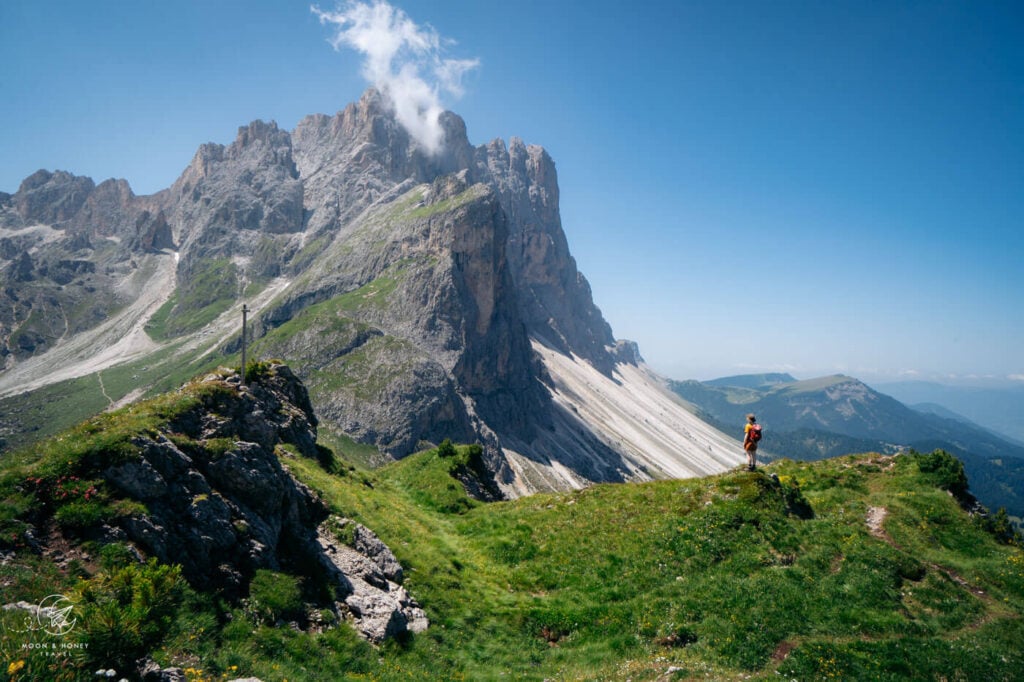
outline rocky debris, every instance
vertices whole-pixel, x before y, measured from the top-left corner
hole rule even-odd
[[[402,576],[401,567],[389,549],[370,530],[355,523],[352,546],[341,543],[330,529],[331,524],[324,524],[318,530],[318,543],[321,548],[321,566],[335,584],[349,592],[339,610],[350,615],[356,628],[369,640],[376,643],[407,632],[416,633],[423,631],[430,625],[426,615],[400,584]],[[352,522],[341,519],[342,528]]]
[[[403,569],[390,549],[374,532],[361,524],[342,518],[334,519],[335,524],[335,534],[344,534],[348,532],[347,528],[351,527],[351,539],[348,543],[353,549],[373,562],[387,580],[399,584],[403,582]]]
[[[147,659],[143,663],[139,671],[140,676],[143,682],[186,682],[187,677],[183,669],[179,667],[173,667],[163,668],[157,663],[151,659]]]
[[[187,682],[189,676],[186,670],[179,667],[173,667],[163,668],[157,663],[151,659],[144,660],[138,672],[142,682]],[[253,677],[228,679],[224,677],[225,682],[263,682],[258,678]],[[104,671],[96,671],[97,678]]]
[[[888,514],[888,510],[883,507],[875,507],[873,506],[868,508],[866,516],[866,524],[869,531],[872,536],[890,541],[889,537],[883,526],[885,520]]]

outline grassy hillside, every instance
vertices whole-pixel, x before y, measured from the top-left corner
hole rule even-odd
[[[17,481],[40,472],[58,473],[70,445],[58,439],[10,460],[0,491],[4,498],[1,577],[4,600],[36,602],[59,591],[82,603],[78,626],[62,640],[89,645],[61,658],[22,648],[26,636],[9,611],[0,623],[0,679],[84,679],[141,647],[162,664],[185,667],[190,681],[255,676],[268,681],[326,679],[437,680],[914,679],[1012,680],[1024,669],[1024,551],[1001,543],[981,523],[965,514],[949,490],[962,490],[962,467],[945,453],[888,458],[871,454],[813,463],[778,462],[758,472],[733,472],[705,479],[598,485],[585,490],[486,504],[468,498],[460,481],[477,471],[479,451],[468,446],[427,451],[375,471],[281,455],[286,467],[320,494],[334,512],[369,526],[390,546],[406,569],[405,586],[429,614],[430,629],[407,640],[372,648],[343,623],[299,633],[282,622],[301,607],[302,586],[286,574],[263,573],[253,584],[251,598],[238,604],[191,590],[172,569],[132,563],[120,545],[94,542],[77,551],[62,547],[63,566],[34,554],[24,541],[22,519],[41,517]],[[166,400],[149,413],[144,406],[105,418],[119,429],[104,442],[122,442],[134,428],[153,429],[151,417],[178,409]],[[102,437],[86,428],[73,434],[81,441]],[[117,514],[117,500],[105,499],[103,504]]]
[[[813,460],[866,451],[891,453],[909,447],[923,452],[941,448],[961,458],[970,474],[974,494],[993,510],[1004,506],[1015,517],[1024,517],[1024,449],[962,419],[956,420],[913,410],[853,378],[837,375],[802,381],[785,381],[786,375],[752,375],[724,378],[709,382],[686,381],[670,383],[670,389],[699,408],[701,418],[722,430],[740,433],[748,412],[755,412],[767,431],[760,448],[766,456],[778,455],[801,460]]]

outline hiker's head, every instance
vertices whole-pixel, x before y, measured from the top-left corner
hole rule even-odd
[[[748,421],[753,422],[757,421],[756,420],[756,418],[754,414],[748,414],[747,417]]]

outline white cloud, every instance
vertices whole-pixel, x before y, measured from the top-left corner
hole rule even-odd
[[[1007,378],[1013,381],[1019,381],[1024,382],[1024,374],[1012,374],[1007,376]]]
[[[462,77],[480,64],[478,59],[445,59],[443,46],[454,42],[442,39],[431,26],[418,26],[404,11],[381,0],[372,3],[350,2],[339,11],[327,12],[314,5],[311,10],[323,24],[331,24],[336,32],[330,42],[336,50],[348,46],[364,55],[362,73],[391,103],[397,119],[427,153],[436,154],[444,146],[444,132],[438,119],[444,110],[441,101],[442,92],[457,98],[463,94]]]

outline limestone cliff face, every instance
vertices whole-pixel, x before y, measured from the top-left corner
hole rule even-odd
[[[444,438],[478,441],[492,420],[530,430],[543,410],[544,399],[506,256],[507,220],[493,189],[483,184],[469,185],[466,172],[441,177],[369,209],[347,227],[344,238],[337,238],[294,284],[278,306],[262,318],[265,335],[255,345],[257,352],[294,358],[325,420],[334,421],[349,435],[379,444],[390,456],[404,456],[423,440],[438,442]]]
[[[476,149],[478,175],[495,187],[512,226],[507,246],[509,261],[522,302],[524,320],[532,334],[564,352],[574,352],[609,374],[614,363],[607,349],[615,343],[611,329],[594,303],[589,285],[577,268],[561,225],[557,176],[554,162],[542,147],[524,144],[521,139],[513,137],[507,149],[501,139]]]
[[[494,440],[492,430],[515,431],[531,439],[532,430],[549,424],[548,399],[541,383],[543,373],[528,344],[534,335],[566,352],[572,351],[607,370],[614,364],[606,348],[615,343],[573,261],[559,220],[557,179],[553,162],[543,149],[514,140],[509,150],[499,141],[474,149],[468,141],[464,121],[450,112],[441,119],[446,131],[444,150],[436,156],[424,154],[390,113],[380,95],[372,90],[334,117],[313,116],[301,121],[292,136],[296,166],[304,184],[305,242],[290,267],[301,274],[281,305],[266,315],[264,325],[274,327],[291,318],[309,302],[321,302],[389,276],[402,264],[398,287],[383,307],[364,306],[351,316],[372,327],[369,348],[397,338],[417,350],[409,354],[412,371],[392,378],[368,400],[356,398],[357,388],[322,390],[317,377],[304,375],[329,421],[337,414],[346,433],[376,442],[393,456],[401,456],[419,441],[446,437]],[[396,364],[393,350],[376,365]],[[268,353],[281,344],[269,341]],[[292,342],[281,349],[296,352]]]
[[[371,89],[359,100],[334,117],[312,116],[300,122],[293,135],[297,167],[305,183],[305,206],[310,215],[307,226],[308,239],[324,230],[344,230],[367,206],[416,185],[462,171],[469,183],[484,183],[495,192],[507,223],[506,257],[513,284],[517,288],[521,315],[531,334],[541,337],[564,352],[573,351],[607,370],[613,364],[605,348],[615,343],[611,330],[594,304],[590,288],[571,255],[560,220],[557,175],[554,162],[544,149],[513,137],[508,148],[501,139],[475,148],[468,141],[465,123],[456,115],[448,112],[441,118],[445,131],[445,148],[436,156],[424,154],[391,115],[380,95]]]
[[[95,188],[95,184],[91,178],[81,177],[62,171],[51,173],[41,169],[24,180],[13,198],[12,204],[18,216],[29,224],[38,223],[53,225],[60,225],[66,223],[75,217]]]

